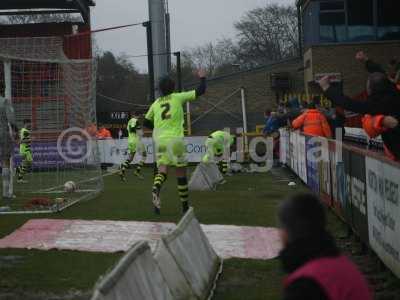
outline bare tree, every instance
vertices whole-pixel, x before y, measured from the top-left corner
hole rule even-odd
[[[128,56],[122,55],[116,57],[113,53],[106,51],[96,57],[98,66],[97,71],[97,91],[100,96],[98,97],[97,106],[98,111],[120,111],[132,109],[132,106],[114,102],[110,102],[105,96],[130,102],[136,104],[142,104],[147,103],[148,86],[147,75],[140,74],[135,67],[129,60]]]
[[[288,58],[297,56],[299,52],[297,18],[297,12],[295,6],[286,6],[274,4],[267,4],[266,6],[254,9],[245,13],[241,20],[235,23],[234,26],[237,32],[237,40],[227,39],[220,40],[215,43],[209,42],[202,46],[189,49],[183,52],[183,62],[192,69],[201,67],[206,69],[210,75],[214,76],[219,74],[233,72],[232,65],[238,63],[245,67],[249,68],[266,64]]]
[[[235,55],[240,59],[242,63],[251,66],[262,65],[274,61],[296,56],[299,48],[298,41],[297,14],[296,10],[294,6],[285,6],[274,4],[269,4],[264,7],[258,8],[247,12],[241,20],[234,25],[237,31],[238,43],[235,49]]]
[[[229,39],[223,39],[214,43],[210,42],[202,46],[197,47],[187,50],[183,52],[183,60],[186,65],[192,66],[192,69],[204,68],[210,76],[217,75],[221,69],[225,66],[231,66],[231,64],[235,62],[236,58],[233,51],[234,45],[233,41]]]

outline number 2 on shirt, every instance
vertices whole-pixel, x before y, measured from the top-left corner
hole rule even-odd
[[[170,113],[169,114],[171,107],[170,103],[164,103],[166,104],[162,104],[161,106],[163,109],[162,114],[161,112],[161,116],[162,120],[167,120],[171,118],[171,114]]]

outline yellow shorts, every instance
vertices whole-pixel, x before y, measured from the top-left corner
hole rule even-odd
[[[133,155],[134,154],[137,152],[143,155],[144,156],[146,156],[146,150],[144,145],[140,139],[138,138],[131,138],[129,139],[128,140],[128,152]]]
[[[33,162],[33,158],[32,153],[31,151],[27,151],[20,153],[22,157],[23,161],[30,162],[30,163]]]
[[[184,142],[184,138],[180,137],[170,137],[166,138],[160,138],[156,140],[156,153],[157,165],[160,166],[185,167],[187,166],[186,147]]]

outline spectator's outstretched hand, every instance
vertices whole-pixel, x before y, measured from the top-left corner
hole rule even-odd
[[[399,127],[399,121],[395,118],[391,116],[386,116],[383,121],[383,125],[385,128],[389,128],[393,129],[397,127],[398,125]]]
[[[325,76],[321,78],[318,82],[318,83],[323,91],[325,91],[329,89],[330,85],[330,78],[329,76]]]
[[[355,56],[356,60],[357,60],[361,62],[365,62],[368,61],[368,57],[363,51],[359,51],[358,53],[357,51],[356,58]]]
[[[201,78],[205,78],[206,76],[206,71],[203,69],[199,69],[197,73],[198,77]]]

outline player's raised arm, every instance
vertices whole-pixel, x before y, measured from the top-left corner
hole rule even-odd
[[[187,102],[193,101],[199,97],[205,94],[207,88],[206,81],[206,73],[204,70],[200,69],[197,73],[198,77],[200,78],[200,82],[197,88],[194,90],[178,93],[175,94],[176,99],[183,104]]]

